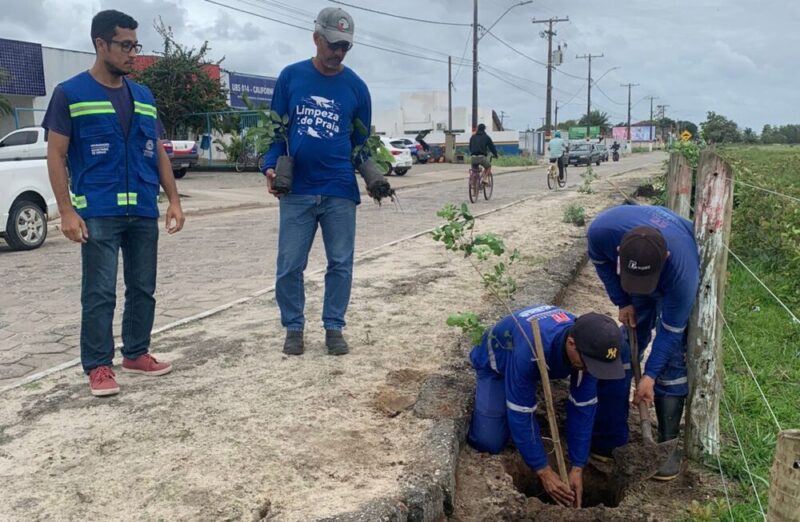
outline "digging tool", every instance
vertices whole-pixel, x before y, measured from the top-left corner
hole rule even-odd
[[[614,473],[623,483],[623,488],[627,483],[648,479],[654,475],[658,470],[669,458],[677,446],[678,438],[661,443],[656,443],[653,437],[648,406],[641,400],[638,405],[643,442],[642,447],[630,443],[613,451],[614,461]],[[635,328],[626,325],[631,353],[631,362],[636,388],[638,389],[642,374],[639,359],[638,341]]]
[[[569,481],[557,424],[549,378],[538,319],[534,319],[530,321],[534,338],[534,342],[536,351],[536,359],[541,379],[544,392],[546,410],[551,437],[553,441],[559,475],[561,480],[565,484],[569,484]]]

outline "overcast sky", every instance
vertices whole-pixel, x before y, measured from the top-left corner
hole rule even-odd
[[[627,90],[619,84],[634,82],[632,120],[648,119],[650,108],[649,95],[658,97],[653,104],[667,104],[666,116],[701,123],[707,111],[716,111],[760,133],[764,124],[798,123],[797,53],[800,48],[800,3],[771,0],[642,1],[612,2],[535,0],[530,4],[513,8],[479,43],[479,60],[487,69],[479,75],[479,105],[506,113],[506,125],[517,129],[540,125],[545,109],[546,68],[508,48],[542,62],[546,60],[546,41],[538,35],[545,26],[531,24],[531,18],[569,17],[569,22],[556,24],[556,43],[566,44],[565,61],[554,74],[554,98],[565,105],[559,112],[559,120],[578,117],[586,111],[587,62],[575,55],[604,54],[593,61],[592,76],[596,79],[615,66],[592,88],[592,108],[609,113],[613,124],[626,120]],[[174,29],[179,42],[196,46],[208,39],[213,59],[225,58],[222,67],[233,71],[276,76],[284,65],[309,57],[314,53],[310,32],[199,0],[0,0],[0,37],[37,42],[50,46],[91,51],[89,32],[92,15],[100,9],[115,8],[131,14],[139,23],[138,37],[148,54],[159,49],[160,41],[152,22],[159,16]],[[368,82],[376,109],[398,107],[401,92],[447,88],[447,56],[452,54],[454,62],[471,59],[471,28],[409,21],[343,6],[354,18],[357,41],[423,57],[413,57],[356,45],[344,61]],[[350,4],[421,19],[467,24],[472,22],[472,0],[344,0]],[[312,29],[314,17],[320,8],[338,5],[326,0],[213,0],[218,3]],[[471,69],[454,65],[455,82],[454,105],[471,105]],[[479,24],[489,27],[516,0],[479,0]]]

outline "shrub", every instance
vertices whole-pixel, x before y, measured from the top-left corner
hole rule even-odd
[[[563,217],[563,222],[572,224],[576,226],[584,226],[586,222],[585,210],[584,207],[578,205],[573,203],[565,207]]]

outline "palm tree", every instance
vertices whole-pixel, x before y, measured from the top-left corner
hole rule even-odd
[[[13,113],[13,107],[8,99],[4,96],[0,96],[0,115],[9,115]],[[0,87],[2,87],[6,82],[10,80],[11,76],[6,70],[0,68]]]
[[[600,134],[606,134],[610,130],[609,117],[607,113],[594,110],[589,115],[588,123],[586,115],[582,116],[578,123],[578,126],[596,126],[600,127]]]

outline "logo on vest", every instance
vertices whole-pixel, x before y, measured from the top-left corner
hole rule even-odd
[[[92,156],[103,155],[107,154],[110,148],[110,143],[94,143],[90,145],[90,151]]]
[[[153,158],[154,156],[154,152],[155,144],[153,140],[149,139],[148,139],[145,145],[144,157],[149,158]]]

